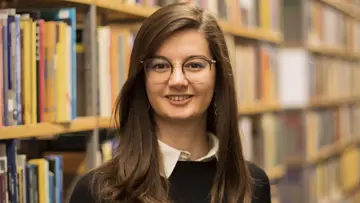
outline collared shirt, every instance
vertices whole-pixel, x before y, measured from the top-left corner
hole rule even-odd
[[[184,161],[189,160],[190,156],[191,156],[190,152],[183,150],[179,150],[172,147],[159,140],[158,141],[160,148],[160,150],[163,156],[163,162],[165,175],[168,179],[170,176],[174,169],[178,161]],[[219,146],[219,141],[217,137],[213,134],[209,132],[209,139],[210,137],[212,147],[206,155],[194,161],[207,161],[217,157],[217,154]]]

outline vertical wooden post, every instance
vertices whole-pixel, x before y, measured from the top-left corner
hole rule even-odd
[[[91,110],[92,116],[98,118],[99,114],[98,99],[98,69],[97,38],[97,10],[96,5],[94,0],[89,9],[87,16],[87,20],[89,31],[88,36],[89,34],[89,50],[85,50],[89,52],[88,56],[90,57],[85,60],[90,60],[88,64],[91,71],[91,81],[92,79],[91,88],[92,92],[91,99]],[[98,160],[99,146],[99,119],[96,119],[96,125],[91,134],[88,140],[87,147],[86,161],[87,167],[87,171],[95,167],[99,164],[97,158]]]

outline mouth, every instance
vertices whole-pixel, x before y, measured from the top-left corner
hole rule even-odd
[[[175,101],[175,102],[188,100],[189,99],[193,97],[192,95],[169,95],[165,97],[171,101]]]

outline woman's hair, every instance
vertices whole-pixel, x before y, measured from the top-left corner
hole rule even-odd
[[[214,133],[219,139],[219,148],[217,169],[211,193],[211,203],[217,203],[225,201],[229,203],[251,203],[251,179],[242,152],[242,148],[238,128],[238,111],[232,69],[226,44],[223,34],[215,18],[211,15],[187,3],[176,3],[161,8],[144,21],[135,39],[131,55],[128,78],[123,87],[115,106],[114,117],[118,126],[118,147],[112,159],[93,171],[94,177],[91,187],[94,196],[98,202],[145,203],[160,203],[171,202],[168,198],[168,181],[161,175],[162,167],[161,156],[155,131],[155,125],[148,107],[149,103],[146,92],[145,83],[145,75],[141,61],[152,56],[163,42],[174,33],[186,29],[197,29],[203,33],[207,41],[213,58],[216,62],[216,76],[215,93],[207,114],[207,130]],[[214,102],[218,113],[214,112]]]

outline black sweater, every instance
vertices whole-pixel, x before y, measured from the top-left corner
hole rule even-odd
[[[215,175],[216,163],[216,158],[211,161],[207,162],[183,161],[178,161],[174,170],[169,178],[170,186],[170,197],[174,203],[209,203],[209,195],[211,188],[213,179]],[[268,177],[265,172],[254,164],[248,162],[248,166],[254,181],[253,194],[252,203],[271,203],[270,186]],[[91,174],[82,177],[77,183],[73,191],[70,201],[70,203],[95,203],[90,194],[89,187],[91,176]]]

